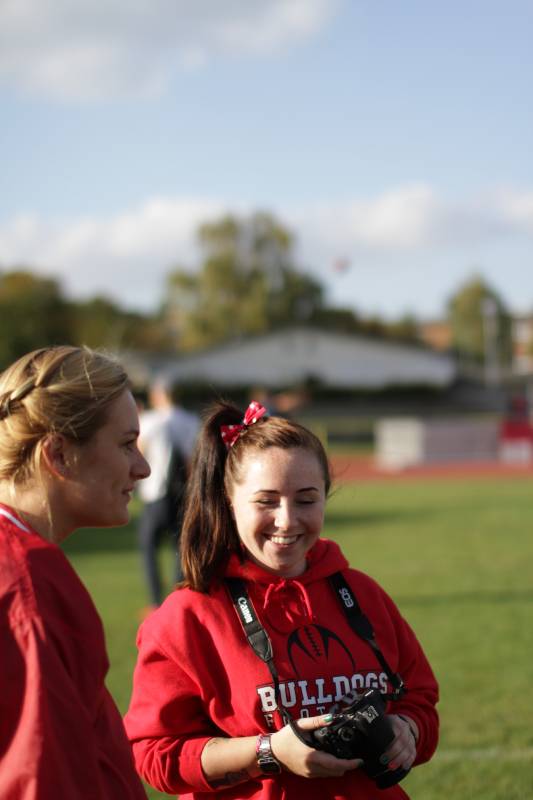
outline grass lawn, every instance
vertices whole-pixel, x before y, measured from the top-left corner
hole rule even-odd
[[[352,564],[374,576],[391,595],[414,628],[427,653],[441,685],[441,741],[434,761],[413,771],[402,784],[414,800],[524,800],[533,797],[533,729],[530,712],[531,655],[533,651],[533,502],[531,481],[516,479],[374,482],[342,485],[330,500],[325,535],[338,541]],[[92,594],[105,623],[111,665],[108,684],[122,711],[127,708],[135,651],[134,643],[139,610],[147,601],[132,527],[117,530],[80,532],[64,547]],[[167,573],[171,574],[171,554],[164,553]],[[164,797],[152,790],[150,798]]]

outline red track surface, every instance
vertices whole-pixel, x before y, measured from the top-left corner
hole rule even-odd
[[[330,459],[333,469],[334,479],[339,482],[378,480],[396,481],[400,480],[421,479],[500,478],[504,477],[533,478],[533,463],[518,465],[505,464],[498,462],[474,462],[444,463],[412,467],[394,471],[379,469],[375,466],[373,458],[356,457],[341,455],[336,455]]]

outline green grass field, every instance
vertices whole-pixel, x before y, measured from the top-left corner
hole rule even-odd
[[[402,784],[414,800],[527,800],[533,797],[533,727],[531,723],[531,660],[533,652],[533,499],[531,482],[523,478],[512,479],[376,482],[340,486],[330,501],[325,534],[339,542],[352,564],[374,576],[393,597],[418,634],[441,684],[441,737],[439,749],[432,762],[413,771]],[[125,529],[80,532],[64,547],[92,594],[105,623],[111,665],[108,684],[122,711],[127,708],[135,653],[134,643],[139,611],[146,601],[132,525]],[[170,576],[170,552],[166,552],[165,565]],[[164,797],[151,790],[150,798]]]

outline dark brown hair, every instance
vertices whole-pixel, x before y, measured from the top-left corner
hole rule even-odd
[[[227,451],[220,432],[221,426],[241,423],[244,414],[230,403],[218,402],[209,409],[198,438],[190,474],[181,539],[181,557],[185,585],[202,592],[208,591],[212,580],[221,575],[225,563],[231,552],[239,551],[240,542],[230,510],[228,501],[233,485],[241,481],[241,467],[246,454],[253,449],[264,450],[274,447],[285,449],[302,448],[311,452],[316,456],[322,470],[327,495],[331,483],[329,463],[322,443],[310,430],[293,421],[279,417],[263,417],[245,429],[231,448]]]

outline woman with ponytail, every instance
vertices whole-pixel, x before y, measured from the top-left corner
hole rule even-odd
[[[437,744],[437,683],[416,637],[385,592],[369,577],[349,567],[337,544],[321,537],[331,474],[322,444],[308,429],[290,420],[268,416],[262,406],[253,402],[244,414],[228,403],[217,403],[206,416],[193,461],[181,539],[184,581],[142,625],[138,639],[139,653],[130,708],[125,720],[139,774],[153,787],[186,800],[210,798],[269,800],[339,800],[376,798],[376,782],[384,800],[407,798],[398,782],[413,765],[429,760]],[[335,712],[349,701],[366,695],[385,712],[378,716],[391,737],[378,754],[377,778],[359,753],[327,753],[318,739],[337,719]],[[358,633],[337,598],[333,582],[339,580],[346,606],[358,606],[375,633],[376,649]]]

